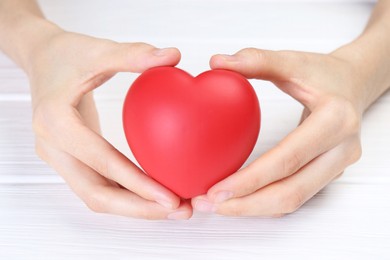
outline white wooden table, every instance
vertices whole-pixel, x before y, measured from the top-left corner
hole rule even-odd
[[[363,156],[359,162],[346,170],[344,175],[323,190],[295,213],[279,219],[253,218],[232,218],[196,213],[190,221],[146,221],[92,213],[84,205],[70,190],[56,173],[37,158],[34,152],[28,82],[25,75],[8,59],[0,53],[0,259],[300,259],[304,257],[308,259],[390,259],[390,93],[385,94],[365,115],[362,132]],[[98,0],[78,1],[45,0],[40,2],[48,17],[66,29],[119,41],[144,41],[159,46],[177,46],[182,52],[182,61],[179,66],[195,75],[207,69],[209,57],[215,53],[232,53],[242,48],[251,46],[272,49],[288,49],[327,52],[355,38],[363,28],[374,3],[354,1],[287,1],[223,0],[109,1]],[[271,147],[296,126],[301,110],[301,106],[268,82],[252,81],[261,102],[263,117],[261,136],[249,162]],[[136,75],[124,73],[118,75],[98,90],[96,95],[105,137],[119,149],[132,158],[124,138],[121,123],[121,107],[125,92]]]

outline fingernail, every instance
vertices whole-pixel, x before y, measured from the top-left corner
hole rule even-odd
[[[221,57],[223,60],[230,62],[235,61],[237,61],[237,57],[233,55],[221,54],[217,56]]]
[[[160,57],[164,56],[168,54],[169,51],[170,53],[170,48],[165,48],[161,49],[157,49],[153,51],[153,55]]]
[[[156,199],[156,202],[162,206],[169,209],[173,209],[173,204],[170,202],[166,200],[162,199]]]
[[[200,199],[196,201],[195,205],[195,209],[202,212],[215,212],[216,210],[216,209],[215,205],[205,200],[202,200]]]
[[[214,198],[214,202],[219,203],[221,203],[233,197],[233,192],[229,191],[219,191],[221,192],[217,192]]]
[[[175,211],[177,212],[170,213],[167,217],[167,219],[174,220],[184,220],[188,219],[188,212],[186,211]]]

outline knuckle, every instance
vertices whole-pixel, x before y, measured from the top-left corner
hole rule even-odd
[[[262,187],[261,180],[262,179],[258,176],[255,176],[253,179],[246,184],[243,185],[246,185],[244,189],[242,190],[244,191],[243,194],[250,194],[256,191]]]
[[[252,47],[248,48],[245,48],[238,52],[238,55],[241,55],[249,58],[247,59],[258,65],[259,64],[264,64],[266,61],[266,52]]]
[[[290,188],[289,190],[285,192],[278,198],[281,211],[277,213],[281,214],[292,213],[294,212],[302,206],[305,201],[301,191],[297,188]]]
[[[142,49],[149,48],[153,48],[152,46],[143,42],[132,42],[134,43],[129,43],[129,47],[136,49]]]
[[[259,169],[257,169],[257,167],[255,163],[247,166],[245,170],[245,175],[238,176],[238,177],[239,178],[235,179],[236,187],[239,187],[239,190],[241,190],[241,194],[250,194],[261,188],[263,185],[265,180],[263,175],[259,174]]]
[[[346,158],[345,158],[348,163],[348,164],[352,164],[356,162],[361,158],[362,154],[362,148],[361,143],[359,139],[354,137],[350,144],[348,146],[347,151],[343,151],[343,153]]]
[[[99,174],[108,179],[112,179],[112,166],[110,162],[112,161],[110,156],[113,152],[117,152],[115,148],[109,145],[105,148],[104,149],[105,153],[102,153],[98,154],[92,158],[92,166]]]
[[[87,194],[84,199],[84,201],[87,207],[92,211],[96,213],[106,213],[107,211],[107,202],[108,200],[105,194],[98,189],[95,189]]]
[[[357,112],[356,111],[349,102],[346,107],[346,117],[347,117],[344,124],[344,128],[345,128],[348,135],[355,135],[359,134],[360,130],[360,124],[361,119]]]
[[[293,152],[295,153],[292,153],[287,156],[282,157],[282,177],[287,177],[294,173],[302,167],[303,163],[303,161],[299,153],[297,152]]]
[[[92,160],[95,160],[95,162],[92,162],[93,168],[101,175],[106,178],[110,179],[109,176],[110,176],[110,172],[108,164],[108,160],[106,159],[99,159],[102,157],[96,157],[96,158]]]
[[[146,60],[149,58],[148,54],[156,48],[154,46],[141,42],[136,42],[134,43],[121,43],[119,51],[124,58],[129,64],[129,69],[134,72],[141,72],[150,67],[150,62]]]
[[[127,53],[128,60],[130,60],[130,61],[135,59],[144,53],[153,50],[154,48],[153,46],[142,42],[136,42],[132,43],[126,43],[122,45],[125,50],[126,50],[125,53]]]
[[[249,78],[255,78],[258,76],[259,72],[258,68],[263,67],[266,62],[267,62],[265,56],[265,52],[257,49],[255,48],[245,48],[238,52],[237,55],[242,57],[243,58],[244,58],[246,64],[245,68],[245,76]]]
[[[240,216],[245,216],[250,214],[246,211],[252,207],[246,207],[244,202],[239,199],[236,199],[234,202],[232,201],[222,207],[219,207],[217,213],[220,214],[224,215],[237,217]]]
[[[240,54],[250,56],[255,56],[260,54],[258,53],[262,53],[259,50],[253,47],[247,47],[249,48],[245,48],[239,51],[238,54]]]
[[[334,96],[328,100],[326,104],[327,106],[327,110],[328,120],[333,122],[333,124],[339,132],[341,129],[341,133],[346,136],[349,136],[358,134],[360,130],[361,117],[352,102],[347,99],[343,97],[338,96]]]

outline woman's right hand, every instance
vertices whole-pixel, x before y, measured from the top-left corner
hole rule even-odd
[[[192,208],[187,202],[182,204],[179,197],[146,175],[142,171],[101,136],[98,116],[91,91],[105,82],[118,72],[141,72],[154,66],[174,66],[180,61],[180,53],[176,48],[159,49],[144,43],[120,43],[62,31],[53,25],[45,38],[30,57],[31,63],[27,70],[31,85],[33,112],[33,126],[36,138],[36,149],[39,156],[56,170],[65,180],[72,189],[93,211],[147,219],[189,219],[192,214]]]

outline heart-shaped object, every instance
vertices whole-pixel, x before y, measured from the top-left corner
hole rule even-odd
[[[145,172],[154,179],[181,197],[187,199],[206,193],[211,186],[238,170],[246,160],[255,146],[260,128],[260,107],[255,91],[247,80],[239,74],[231,71],[223,70],[213,70],[205,72],[194,78],[186,72],[174,67],[158,67],[147,70],[136,79],[128,91],[123,108],[123,121],[125,133],[128,143],[136,159]]]

